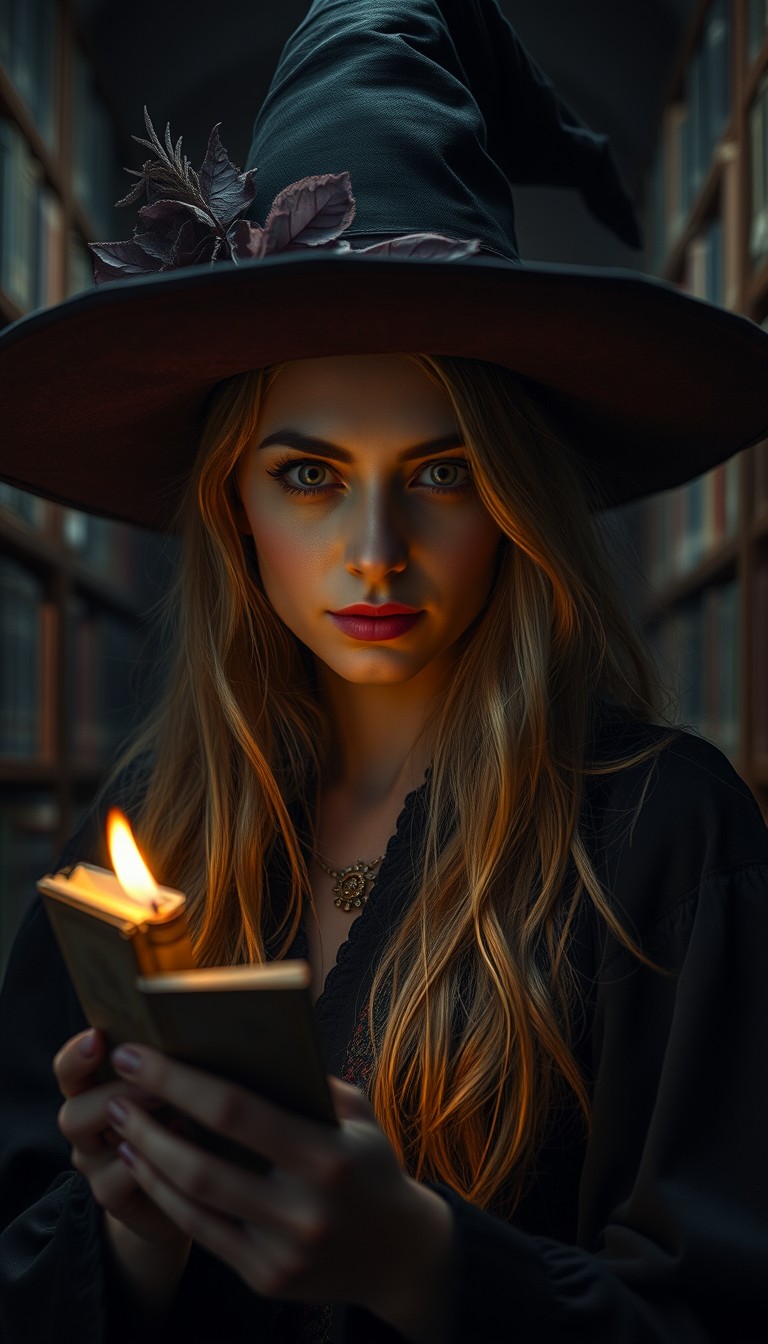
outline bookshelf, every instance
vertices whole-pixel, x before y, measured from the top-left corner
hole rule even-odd
[[[0,483],[0,977],[17,924],[41,876],[73,831],[122,740],[148,703],[147,675],[155,657],[145,616],[167,582],[173,560],[169,543],[140,529],[96,518]],[[0,9],[0,328],[32,310],[50,306],[93,285],[86,240],[120,237],[126,220],[112,204],[124,192],[122,166],[132,157],[78,21],[73,0],[5,0]]]
[[[720,747],[755,793],[768,820],[768,441],[763,441],[681,487],[657,495],[640,506],[640,545],[648,587],[641,610],[641,624],[678,698],[680,717]],[[666,93],[647,185],[647,270],[695,295],[746,315],[768,329],[768,0],[700,0]]]

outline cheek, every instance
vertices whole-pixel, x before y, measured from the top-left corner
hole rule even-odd
[[[300,539],[287,530],[266,522],[254,528],[254,542],[262,570],[266,567],[278,571],[285,569],[290,570],[292,557],[300,550]]]
[[[251,526],[261,579],[268,596],[277,591],[297,597],[321,571],[324,553],[327,561],[327,550],[320,545],[309,529],[301,527],[295,518],[288,520],[281,518],[277,510],[251,511]]]
[[[493,575],[499,546],[503,535],[497,527],[486,519],[475,516],[469,517],[462,525],[453,529],[443,548],[444,569],[446,573],[463,579],[465,586],[472,586],[489,582]]]

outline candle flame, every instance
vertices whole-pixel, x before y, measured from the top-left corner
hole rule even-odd
[[[128,820],[119,809],[111,808],[107,818],[107,841],[112,864],[119,884],[129,896],[157,911],[159,893],[158,888],[137,847]]]

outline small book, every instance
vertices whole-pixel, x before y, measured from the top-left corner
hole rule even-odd
[[[85,862],[41,878],[37,885],[84,1014],[91,1026],[103,1030],[110,1050],[128,1040],[152,1046],[186,1064],[229,1079],[299,1116],[337,1125],[312,1008],[309,964],[301,960],[206,968],[196,967],[186,916],[186,897],[180,892],[159,885],[150,905],[127,895],[112,872]],[[183,1134],[206,1148],[261,1173],[271,1165],[259,1154],[205,1128],[186,1114],[181,1116]],[[107,1055],[93,1078],[100,1083],[118,1078]],[[172,1107],[164,1115],[177,1115]]]

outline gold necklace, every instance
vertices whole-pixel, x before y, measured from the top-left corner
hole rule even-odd
[[[384,855],[369,863],[359,860],[355,863],[339,871],[332,870],[315,854],[316,861],[326,873],[336,880],[333,890],[335,906],[348,912],[354,907],[359,909],[368,899],[369,891],[376,879],[376,875],[369,876],[374,868],[382,861]]]

